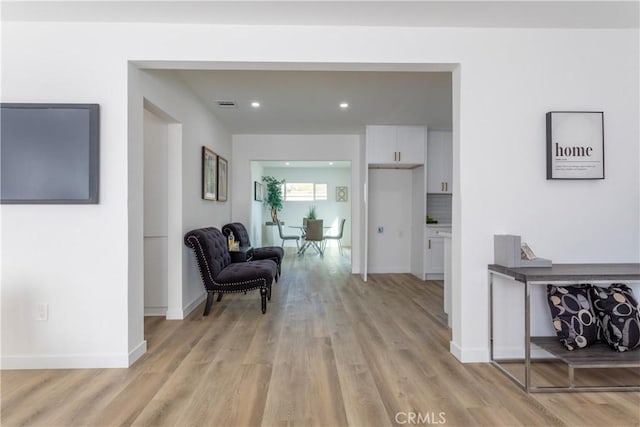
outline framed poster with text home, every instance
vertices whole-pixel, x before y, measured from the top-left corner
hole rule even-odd
[[[547,151],[547,179],[604,179],[604,137],[603,112],[556,111],[546,113]]]

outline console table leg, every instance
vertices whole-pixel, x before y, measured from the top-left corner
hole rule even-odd
[[[574,383],[575,375],[574,367],[571,365],[568,366],[569,380],[570,388],[574,388],[575,386],[575,381]]]
[[[531,387],[531,376],[530,372],[531,366],[530,327],[530,288],[527,282],[525,282],[524,285],[525,319],[525,343],[524,341],[525,349],[525,388],[528,393]]]

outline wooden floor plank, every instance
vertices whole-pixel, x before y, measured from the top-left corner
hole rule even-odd
[[[349,250],[341,257],[336,248],[329,248],[324,258],[311,251],[299,258],[290,248],[284,260],[282,277],[273,290],[266,314],[261,314],[259,293],[225,295],[221,302],[214,302],[210,315],[202,317],[202,305],[181,322],[154,317],[145,318],[146,354],[130,369],[1,371],[0,420],[3,426],[91,426],[114,425],[167,426],[203,425],[212,426],[348,426],[378,426],[407,424],[410,420],[458,426],[480,425],[495,426],[631,426],[640,424],[640,393],[579,393],[527,394],[490,364],[460,364],[448,351],[452,333],[446,326],[447,317],[442,310],[443,289],[441,281],[421,281],[409,274],[375,274],[366,283],[350,272]],[[551,363],[534,367],[534,380],[552,382],[567,374],[562,365]],[[638,373],[580,372],[579,380],[592,383],[613,375],[617,381],[636,381]]]

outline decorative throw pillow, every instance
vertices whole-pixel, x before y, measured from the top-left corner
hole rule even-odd
[[[640,318],[638,302],[634,297],[633,293],[631,288],[624,284],[613,284],[607,288],[593,287],[591,291],[594,310],[600,321],[604,338],[609,345],[617,351],[621,352],[640,347]]]
[[[569,350],[584,348],[598,341],[600,337],[600,328],[591,301],[590,284],[562,286],[547,285],[548,303],[554,328],[563,345]]]

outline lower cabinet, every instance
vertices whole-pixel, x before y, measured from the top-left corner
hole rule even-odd
[[[424,265],[425,277],[426,280],[444,280],[445,262],[445,237],[439,234],[439,232],[451,232],[451,226],[427,225],[426,230],[425,253]]]
[[[425,254],[425,272],[427,275],[432,274],[444,274],[444,237],[429,237],[428,235]]]

